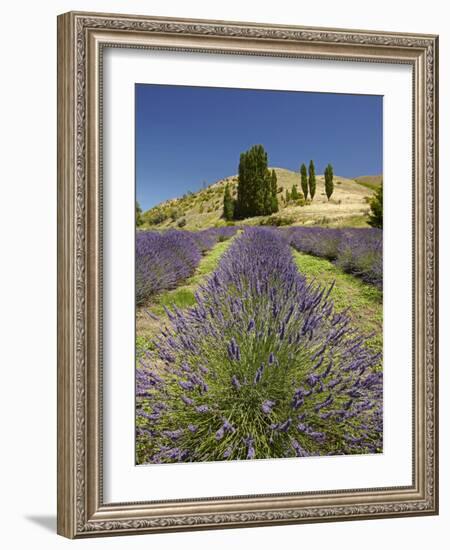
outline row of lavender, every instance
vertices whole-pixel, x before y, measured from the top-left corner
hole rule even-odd
[[[161,291],[174,288],[181,282],[193,274],[204,252],[212,248],[218,241],[232,237],[238,230],[234,227],[223,227],[194,232],[171,230],[166,232],[146,231],[138,232],[136,236],[136,305],[142,305],[153,295]]]
[[[383,280],[383,251],[382,230],[375,228],[348,228],[292,227],[286,230],[291,245],[298,251],[329,259],[346,272],[359,277],[366,282],[373,284],[381,289]]]
[[[354,328],[345,314],[335,312],[329,296],[330,290],[308,284],[294,264],[288,240],[280,231],[261,228],[247,228],[232,244],[221,260],[217,269],[196,295],[196,305],[190,309],[169,311],[167,324],[155,340],[154,349],[141,360],[137,372],[137,459],[139,463],[179,462],[368,453],[382,451],[382,376],[378,369],[382,358],[370,350],[363,335]]]

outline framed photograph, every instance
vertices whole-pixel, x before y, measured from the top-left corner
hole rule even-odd
[[[438,37],[427,35],[71,12],[58,17],[58,533],[70,538],[158,532],[438,514],[437,322],[438,152]]]

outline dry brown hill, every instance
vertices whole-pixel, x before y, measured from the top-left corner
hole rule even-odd
[[[316,193],[313,201],[304,205],[292,202],[286,204],[284,200],[286,189],[291,190],[294,183],[301,192],[300,174],[283,168],[274,167],[277,176],[279,212],[271,217],[276,219],[275,223],[302,225],[318,224],[335,226],[342,225],[365,225],[369,207],[368,202],[374,191],[353,180],[334,175],[334,193],[328,202],[325,193],[323,175],[316,175]],[[236,197],[237,189],[237,176],[231,176],[214,183],[205,189],[163,202],[143,214],[144,227],[169,228],[202,229],[225,223],[222,217],[223,207],[223,195],[226,183],[230,185],[232,193]],[[250,218],[237,223],[244,224],[256,224],[267,223],[267,216]]]
[[[370,189],[376,190],[381,184],[382,182],[382,175],[368,175],[364,176],[360,176],[356,178],[354,178],[354,181]]]

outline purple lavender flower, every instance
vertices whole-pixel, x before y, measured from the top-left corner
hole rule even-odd
[[[255,458],[254,440],[251,436],[247,436],[249,437],[244,438],[244,442],[247,447],[247,454],[246,459],[251,459]]]
[[[276,403],[274,402],[276,401],[266,400],[262,403],[261,408],[261,410],[266,414],[270,414],[272,411],[272,409]]]
[[[193,382],[185,381],[182,380],[178,382],[180,387],[183,389],[188,390],[192,390],[194,387],[195,386],[191,383]]]
[[[228,346],[228,354],[229,358],[233,361],[233,360],[240,361],[240,349],[234,337],[233,337],[230,342]]]
[[[262,377],[265,365],[262,363],[255,373],[254,381],[254,385],[258,384],[260,381]]]
[[[314,387],[317,383],[319,380],[319,376],[318,376],[311,374],[307,377],[306,381],[310,387]]]
[[[181,400],[187,405],[192,405],[194,402],[194,400],[184,395],[181,395]]]
[[[166,436],[173,440],[177,439],[182,436],[183,432],[182,428],[177,430],[175,430],[171,431],[167,430],[163,432]]]
[[[223,454],[223,458],[227,458],[231,455],[232,451],[232,447],[231,446],[229,447],[225,450]]]
[[[229,423],[227,419],[224,419],[222,426],[217,431],[215,436],[216,440],[218,440],[222,439],[227,432],[234,432],[235,428]]]
[[[234,388],[238,390],[241,388],[241,385],[239,381],[236,376],[237,375],[233,375],[231,379],[231,382]]]
[[[289,429],[292,423],[292,419],[290,418],[287,419],[287,420],[280,424],[279,425],[277,429],[278,431],[283,432],[287,432]]]
[[[292,438],[291,441],[292,446],[296,453],[296,456],[299,457],[306,457],[311,455],[301,446],[297,440]]]

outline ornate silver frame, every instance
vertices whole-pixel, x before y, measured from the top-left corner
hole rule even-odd
[[[438,514],[437,367],[438,363],[437,256],[438,248],[437,127],[438,99],[438,36],[259,24],[71,12],[58,17],[58,522],[58,533],[71,538],[94,536],[359,519]],[[102,499],[102,369],[101,298],[102,294],[101,205],[101,106],[102,50],[104,46],[149,48],[188,51],[298,57],[410,64],[413,68],[414,165],[413,169],[414,297],[413,357],[414,433],[413,482],[411,486],[367,489],[154,502],[105,504]]]

